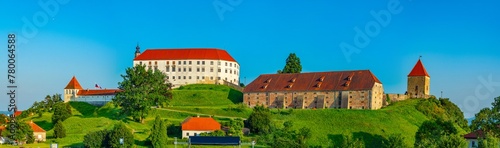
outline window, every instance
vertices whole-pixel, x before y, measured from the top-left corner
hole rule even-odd
[[[193,69],[189,68],[189,72],[193,71],[191,70]]]
[[[186,61],[183,61],[183,64],[186,65]]]
[[[214,65],[214,61],[210,61],[210,65]]]
[[[169,73],[170,69],[167,65],[166,70],[167,73],[168,71]]]
[[[226,68],[225,71],[226,74],[228,72]]]
[[[175,72],[176,71],[175,68],[172,68],[172,72]]]
[[[225,62],[225,66],[228,66],[227,62]]]
[[[178,76],[178,79],[181,79],[181,76]]]
[[[200,68],[197,68],[197,72],[200,72]]]
[[[180,68],[178,68],[178,71],[181,72],[183,70]]]
[[[178,64],[181,65],[182,64],[181,61],[178,61]]]
[[[218,80],[221,80],[221,77],[218,77]]]
[[[230,63],[230,67],[232,67],[232,63]]]
[[[202,79],[205,79],[204,75],[203,77],[202,75]]]
[[[202,65],[205,65],[205,61],[202,61]]]
[[[192,61],[189,61],[189,65],[193,64],[192,63]]]
[[[198,75],[196,79],[199,79],[199,77]]]
[[[186,136],[189,136],[189,132],[188,133],[187,131]]]
[[[186,72],[186,68],[183,68],[183,71]]]
[[[200,65],[200,61],[197,61],[197,65]]]
[[[169,79],[169,76],[166,76],[166,79]]]
[[[221,63],[222,62],[218,61],[218,65],[221,65]]]
[[[202,72],[205,72],[205,68],[202,68]]]
[[[191,76],[189,76],[189,79],[191,79]]]
[[[186,79],[186,76],[183,76],[183,79]]]
[[[210,80],[213,80],[213,77],[210,77]]]
[[[210,72],[213,72],[213,68],[210,68]]]
[[[221,69],[219,67],[218,72],[221,72]]]

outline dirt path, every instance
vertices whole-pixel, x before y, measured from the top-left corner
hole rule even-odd
[[[229,116],[213,115],[201,113],[188,111],[180,110],[171,109],[165,108],[155,108],[153,109],[164,110],[170,111],[183,113],[196,114],[202,116],[211,116],[219,118],[227,118],[234,119],[239,118],[245,120],[246,120],[246,118],[236,117]]]

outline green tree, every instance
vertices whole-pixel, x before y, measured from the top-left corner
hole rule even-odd
[[[115,124],[115,125],[112,131],[111,130],[108,137],[109,141],[109,147],[116,148],[120,148],[124,147],[128,148],[133,147],[134,143],[134,138],[132,132],[129,128],[126,127],[126,125],[120,122],[121,123]],[[123,139],[123,144],[120,143],[120,139]]]
[[[229,129],[228,134],[232,135],[233,136],[243,136],[243,134],[242,129],[244,128],[244,124],[243,120],[242,120],[238,118],[234,119],[230,119],[229,124]]]
[[[414,145],[416,148],[439,147],[443,147],[445,143],[443,143],[444,138],[447,138],[444,136],[451,136],[457,134],[458,132],[451,121],[445,121],[441,119],[437,119],[439,120],[431,121],[425,121],[419,128],[415,136],[415,141]]]
[[[248,120],[250,131],[254,133],[261,134],[267,134],[271,132],[271,111],[263,106],[257,105],[259,106],[254,107],[253,111],[247,120]]]
[[[299,130],[297,133],[297,140],[300,145],[306,146],[306,140],[310,138],[311,138],[312,134],[310,129],[306,127],[304,127],[300,129]]]
[[[64,121],[68,118],[72,116],[70,109],[68,111],[67,103],[59,102],[58,103],[54,105],[54,112],[52,116],[52,123],[57,123],[57,121]]]
[[[400,134],[393,134],[388,137],[387,141],[383,141],[382,146],[384,148],[399,148],[410,147],[408,146],[404,143],[404,137]]]
[[[106,130],[102,130],[100,131],[90,132],[84,136],[84,140],[83,142],[85,146],[85,147],[90,148],[98,148],[107,147],[108,145],[107,141],[110,141],[107,139],[110,132]]]
[[[478,141],[478,148],[498,148],[499,143],[498,139],[493,137],[494,136],[485,135],[485,137],[483,138],[479,138]]]
[[[129,116],[132,116],[134,120],[143,123],[145,118],[148,114],[151,109],[151,106],[161,106],[165,104],[172,96],[171,89],[171,84],[165,82],[166,75],[158,70],[151,70],[151,68],[146,69],[146,67],[142,65],[138,65],[131,68],[126,68],[126,75],[122,75],[123,81],[118,83],[119,85],[119,89],[124,90],[119,92],[118,92],[113,100],[115,104],[122,107],[121,114]]]
[[[218,137],[222,137],[226,136],[226,133],[224,131],[220,130],[215,130],[217,131],[206,133],[201,133],[200,136],[211,136]]]
[[[448,135],[441,137],[439,148],[461,148],[466,147],[466,142],[464,138],[458,135]]]
[[[63,124],[61,120],[58,120],[56,124],[55,123],[54,132],[54,137],[57,138],[62,138],[66,137],[66,132]]]
[[[286,64],[283,69],[282,71],[278,71],[278,73],[300,73],[302,71],[302,67],[300,62],[300,58],[296,56],[296,54],[291,52],[286,60]]]
[[[5,130],[4,136],[8,137],[14,140],[19,141],[20,144],[25,143],[32,143],[34,142],[34,138],[33,131],[28,123],[17,121],[19,122],[15,122],[14,125],[10,124],[9,123],[6,129],[10,129],[11,126],[15,126],[15,129],[13,133],[11,133],[11,130]]]
[[[341,143],[336,143],[336,145],[334,141],[334,148],[364,148],[365,146],[365,144],[363,140],[356,138],[351,137],[353,136],[342,135],[342,139],[343,139]]]
[[[165,121],[160,118],[160,116],[156,116],[155,120],[151,129],[151,133],[149,137],[150,140],[154,148],[162,148],[167,147],[167,125]]]

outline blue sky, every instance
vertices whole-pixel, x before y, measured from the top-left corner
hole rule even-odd
[[[286,1],[213,0],[205,1],[170,0],[166,1],[97,1],[53,0],[23,1],[5,0],[0,2],[2,18],[0,25],[0,36],[4,36],[4,41],[0,43],[0,47],[6,47],[8,33],[15,33],[21,41],[17,42],[17,57],[18,105],[20,109],[26,109],[35,101],[41,100],[48,94],[62,93],[64,88],[73,75],[77,77],[84,88],[92,88],[95,83],[108,88],[116,88],[126,68],[131,66],[136,44],[139,42],[142,50],[149,48],[212,47],[225,49],[241,64],[241,81],[249,83],[260,74],[273,73],[282,68],[289,53],[294,52],[300,57],[304,72],[370,69],[382,82],[387,93],[403,93],[406,89],[406,77],[420,56],[431,77],[431,93],[439,97],[441,91],[462,109],[467,117],[472,116],[482,108],[489,107],[494,97],[500,96],[500,70],[497,66],[500,62],[500,15],[499,2],[491,0],[484,0],[480,2],[469,0],[457,0],[450,3],[427,0],[341,1],[318,0],[313,2],[296,0]],[[8,95],[2,95],[0,102],[0,110],[7,110]],[[353,46],[356,50],[342,50],[341,43]],[[381,22],[373,13],[378,14],[389,14],[390,20],[384,15]],[[0,61],[0,65],[7,65],[6,56]],[[0,84],[7,86],[7,79],[0,79]],[[367,40],[358,40],[364,33]],[[357,27],[362,33],[356,32]]]

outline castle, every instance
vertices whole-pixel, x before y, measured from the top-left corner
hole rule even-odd
[[[165,74],[166,74],[166,81],[172,84],[174,88],[190,84],[222,84],[238,86],[240,81],[240,64],[228,53],[225,50],[213,48],[193,48],[171,49],[148,49],[141,53],[140,48],[137,44],[135,53],[135,57],[133,61],[133,65],[145,65],[148,69],[159,70]]]
[[[285,74],[265,74],[261,75],[245,87],[243,91],[243,103],[250,107],[261,105],[271,108],[279,108],[314,109],[335,108],[358,109],[367,109],[374,110],[379,109],[386,105],[388,97],[392,101],[397,101],[404,100],[408,98],[426,98],[430,96],[430,77],[420,59],[419,59],[414,67],[408,76],[408,81],[407,92],[404,94],[385,94],[382,82],[369,70],[346,71],[328,72],[299,73]]]
[[[118,89],[106,89],[108,88],[100,89],[83,89],[83,88],[78,81],[74,75],[72,78],[64,89],[64,102],[74,101],[85,102],[86,102],[93,105],[100,106],[101,106],[112,100],[117,92],[122,91]]]

